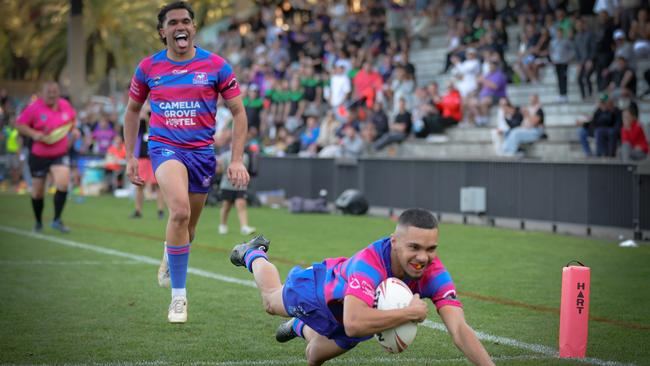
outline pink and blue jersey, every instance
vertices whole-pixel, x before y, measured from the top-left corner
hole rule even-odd
[[[317,292],[321,293],[325,302],[336,319],[342,322],[343,300],[345,296],[352,295],[362,300],[372,308],[374,304],[375,290],[382,281],[389,277],[394,277],[392,272],[390,255],[391,249],[390,238],[383,238],[373,243],[350,258],[335,258],[323,260],[322,264],[325,268],[324,279],[316,282]],[[430,298],[438,310],[445,305],[462,307],[460,301],[456,299],[456,290],[450,275],[446,270],[439,258],[437,256],[420,279],[404,279],[404,281],[414,293],[419,293],[421,298]]]
[[[149,96],[151,109],[149,147],[170,146],[212,153],[213,136],[215,132],[215,118],[219,93],[226,101],[240,95],[240,89],[231,66],[222,58],[217,55],[197,47],[194,59],[182,62],[171,61],[167,56],[167,51],[163,50],[142,60],[136,69],[130,85],[129,97],[137,102],[144,103]]]

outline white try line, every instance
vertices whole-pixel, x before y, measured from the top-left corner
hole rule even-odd
[[[93,261],[87,260],[69,261],[43,260],[0,260],[0,265],[5,266],[32,266],[36,265],[51,266],[103,266],[110,265],[108,266],[119,265],[141,265],[142,263],[138,261],[130,260],[116,261],[118,260],[110,261]]]
[[[20,229],[0,225],[0,231],[47,241],[66,246],[76,248],[83,249],[103,254],[116,256],[139,262],[158,266],[161,260],[149,257],[125,252],[94,245],[82,243],[58,237],[50,236]],[[551,358],[558,358],[559,352],[555,349],[545,345],[526,343],[514,339],[492,335],[484,332],[476,331],[477,336],[480,340],[496,343],[530,351]],[[190,267],[188,273],[225,282],[256,288],[254,281],[239,279],[219,274]],[[577,358],[571,360],[587,364],[601,366],[634,366],[634,364],[603,360],[596,358]],[[441,331],[447,331],[443,324],[434,322],[427,319],[422,325],[429,328]],[[222,365],[239,365],[239,363],[225,363]]]

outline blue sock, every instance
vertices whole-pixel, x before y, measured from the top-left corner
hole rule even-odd
[[[299,319],[297,318],[295,318],[293,324],[292,323],[292,328],[297,335],[298,336],[304,339],[303,330],[305,323]]]
[[[189,245],[175,246],[166,245],[166,249],[170,274],[171,286],[172,289],[186,289],[186,281],[190,248],[190,244]]]
[[[268,258],[266,254],[263,250],[255,249],[249,249],[246,253],[244,257],[244,261],[248,270],[252,273],[252,263],[255,259],[259,258],[263,258],[268,261]]]

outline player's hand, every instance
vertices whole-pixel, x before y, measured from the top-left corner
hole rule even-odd
[[[137,186],[142,186],[144,185],[144,181],[138,174],[138,160],[134,157],[130,157],[132,158],[127,159],[126,172],[127,176],[131,182],[132,183]]]
[[[242,162],[231,162],[227,170],[227,176],[230,182],[237,188],[242,188],[247,186],[249,182],[250,178],[246,168]]]
[[[423,322],[426,318],[428,313],[428,308],[425,302],[420,298],[419,294],[415,293],[408,307],[406,308],[410,310],[410,315],[412,316],[411,321]]]
[[[38,132],[34,132],[31,137],[33,141],[39,141],[43,140],[43,139],[46,135],[44,133],[37,131]]]

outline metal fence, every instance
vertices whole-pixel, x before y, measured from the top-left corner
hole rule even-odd
[[[287,196],[316,197],[321,189],[328,190],[330,201],[347,189],[354,188],[363,192],[371,206],[388,207],[422,207],[437,212],[460,213],[460,188],[470,186],[486,187],[486,216],[492,217],[604,226],[650,230],[650,176],[636,174],[636,166],[619,163],[560,163],[520,161],[422,160],[378,159],[361,159],[356,162],[292,157],[275,158],[263,156],[260,160],[259,175],[253,180],[251,188],[258,191],[284,189]]]

